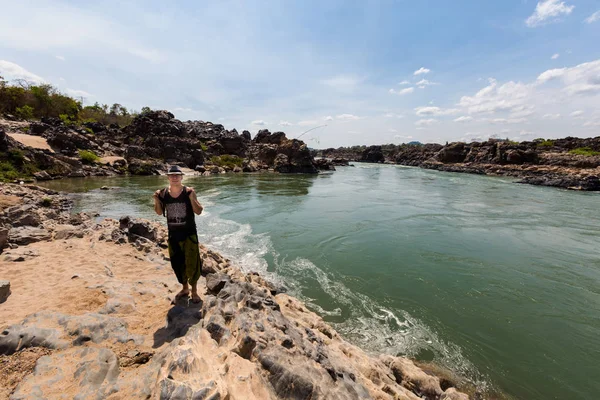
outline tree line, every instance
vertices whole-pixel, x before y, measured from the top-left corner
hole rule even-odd
[[[79,124],[87,122],[99,122],[106,125],[117,124],[122,127],[128,125],[140,113],[128,109],[120,104],[115,103],[111,106],[97,102],[93,105],[84,106],[82,102],[62,93],[56,88],[49,84],[32,84],[23,80],[17,80],[11,84],[0,75],[0,114],[10,114],[24,120],[39,119],[45,117],[60,118],[65,124]],[[141,111],[146,111],[146,107]]]

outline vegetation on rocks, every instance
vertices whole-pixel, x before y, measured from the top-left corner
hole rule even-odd
[[[243,159],[237,156],[227,155],[223,155],[221,156],[214,156],[209,159],[211,163],[220,167],[226,167],[233,168],[237,166],[241,167],[243,163]]]
[[[99,161],[100,157],[93,152],[88,150],[79,150],[79,155],[83,163],[86,164],[90,165],[95,163]]]
[[[574,149],[573,149],[569,151],[570,154],[588,156],[596,156],[600,155],[600,151],[596,151],[589,147],[582,147]]]
[[[39,167],[33,162],[29,161],[21,150],[17,149],[12,149],[5,152],[0,152],[0,181],[5,182],[13,181],[20,178],[30,178],[35,172],[39,171]]]

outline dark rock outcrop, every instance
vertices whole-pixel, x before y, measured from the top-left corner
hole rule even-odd
[[[360,161],[364,162],[373,163],[383,163],[385,160],[382,150],[382,146],[371,146],[364,150],[361,156]]]

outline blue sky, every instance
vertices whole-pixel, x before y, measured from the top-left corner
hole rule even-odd
[[[20,78],[51,83],[67,93],[83,97],[86,104],[116,102],[137,110],[144,106],[171,110],[180,120],[195,119],[222,123],[227,129],[284,131],[292,138],[311,128],[325,124],[302,137],[312,147],[322,148],[362,144],[400,143],[415,140],[424,142],[467,141],[497,136],[519,140],[572,136],[587,137],[600,135],[600,4],[597,0],[411,1],[388,0],[372,1],[123,1],[89,2],[33,0],[20,2],[0,0],[3,15],[0,27],[0,74],[8,79]]]

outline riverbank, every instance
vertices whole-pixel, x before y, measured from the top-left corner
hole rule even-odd
[[[376,146],[358,146],[350,148],[327,149],[314,152],[315,155],[334,160],[342,160],[373,163],[386,163],[413,166],[441,171],[512,177],[518,178],[519,183],[556,187],[574,190],[600,191],[600,137],[584,139],[569,137],[563,139],[547,140],[541,139],[528,142],[512,142],[491,139],[485,142],[437,144],[411,144]]]
[[[450,377],[435,377],[404,357],[372,356],[345,341],[331,327],[299,301],[256,274],[244,274],[230,261],[202,246],[204,269],[200,284],[202,303],[198,306],[186,301],[171,304],[177,285],[164,250],[165,229],[159,224],[129,219],[95,221],[93,214],[70,215],[70,201],[59,193],[38,187],[2,184],[0,188],[3,216],[0,243],[4,250],[0,263],[1,279],[9,279],[12,292],[0,307],[3,334],[0,338],[3,397],[26,398],[32,394],[47,397],[100,394],[107,398],[221,398],[242,399],[290,398],[463,399],[469,396],[457,392]]]
[[[165,172],[169,165],[176,164],[189,169],[196,174],[208,175],[225,173],[258,172],[298,173],[316,174],[320,170],[331,170],[335,168],[329,163],[315,160],[304,142],[294,139],[288,139],[283,131],[272,133],[265,129],[260,131],[252,139],[249,131],[226,130],[222,125],[199,121],[178,121],[169,111],[157,110],[137,115],[128,126],[121,127],[115,124],[105,125],[98,122],[86,122],[79,125],[66,123],[60,119],[44,118],[40,121],[13,121],[0,118],[0,181],[29,180],[39,181],[72,177],[135,175],[157,175]]]

